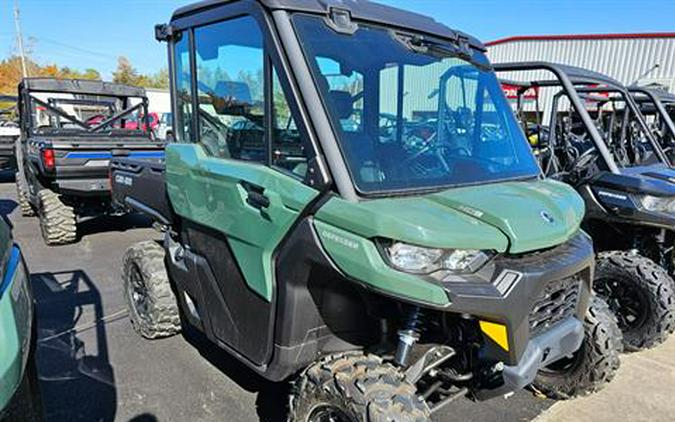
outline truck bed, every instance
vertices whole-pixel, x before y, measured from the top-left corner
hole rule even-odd
[[[172,211],[168,199],[166,190],[164,161],[160,159],[141,159],[114,157],[110,164],[110,175],[113,206],[122,210],[140,212],[149,216],[161,224],[170,225],[172,220]]]
[[[53,185],[61,192],[80,196],[108,194],[110,190],[108,179],[108,171],[110,162],[114,156],[124,156],[136,159],[161,159],[164,155],[164,143],[148,140],[126,139],[80,139],[54,138],[50,139],[32,138],[27,141],[27,158],[42,177],[52,181]],[[51,170],[45,170],[41,152],[46,149],[54,150],[55,167]]]

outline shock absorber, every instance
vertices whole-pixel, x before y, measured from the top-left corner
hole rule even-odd
[[[420,332],[423,321],[423,313],[419,307],[412,307],[409,312],[401,330],[398,331],[398,345],[395,357],[395,362],[398,366],[405,367],[407,366],[410,353],[413,347],[420,338]]]

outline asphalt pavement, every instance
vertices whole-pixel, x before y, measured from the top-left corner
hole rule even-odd
[[[143,340],[134,333],[128,321],[120,280],[121,257],[128,246],[138,241],[159,237],[146,220],[138,216],[97,218],[81,224],[78,244],[48,248],[41,239],[37,219],[21,217],[16,203],[13,176],[4,173],[0,177],[0,214],[8,218],[13,226],[15,238],[21,245],[29,267],[37,305],[39,335],[38,364],[47,421],[132,421],[137,422],[200,421],[273,422],[285,420],[286,386],[267,382],[231,358],[192,335],[181,335],[158,341]],[[454,402],[434,417],[436,421],[495,422],[530,421],[550,406],[552,402],[535,398],[530,393],[521,392],[508,399],[501,398],[479,404],[464,400]]]

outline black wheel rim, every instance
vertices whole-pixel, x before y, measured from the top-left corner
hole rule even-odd
[[[643,292],[630,283],[617,279],[604,279],[594,281],[594,288],[598,295],[604,298],[607,302],[611,310],[617,318],[619,326],[622,331],[626,331],[639,328],[645,323],[649,316],[649,303]]]
[[[129,279],[130,282],[128,286],[130,300],[131,300],[135,313],[142,319],[147,319],[148,307],[149,307],[147,291],[143,278],[137,266],[133,265],[130,270]]]
[[[343,411],[336,406],[328,405],[319,405],[311,412],[307,422],[357,422],[351,418]]]

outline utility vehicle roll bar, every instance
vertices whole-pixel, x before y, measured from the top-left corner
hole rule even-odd
[[[597,72],[573,66],[555,63],[539,61],[540,62],[525,62],[501,63],[493,65],[495,72],[547,71],[556,76],[557,80],[536,80],[528,83],[518,82],[517,86],[526,87],[552,87],[561,86],[586,127],[599,153],[608,166],[609,171],[615,174],[620,174],[621,172],[608,148],[604,139],[585,106],[578,90],[580,86],[603,86],[598,91],[611,91],[623,93],[626,103],[640,115],[642,124],[648,127],[633,98],[628,92],[627,88],[615,79]],[[654,139],[651,132],[647,130],[647,135],[654,146],[657,154],[665,163],[669,162],[659,145]]]
[[[666,108],[665,104],[675,104],[675,95],[664,91],[647,88],[645,87],[632,86],[627,88],[637,103],[641,103],[650,102],[654,104],[658,113],[662,118],[674,139],[675,137],[675,124],[672,119]],[[639,97],[640,94],[644,97]]]
[[[660,144],[651,131],[645,117],[641,111],[635,97],[630,92],[628,88],[622,87],[612,87],[586,86],[584,87],[578,87],[577,91],[582,94],[616,93],[621,96],[620,101],[624,101],[627,106],[626,115],[629,110],[633,112],[639,124],[649,141],[657,155],[662,162],[670,166],[670,161]],[[622,133],[627,130],[628,123],[624,118]],[[606,98],[605,101],[609,101],[616,102],[617,98]]]

